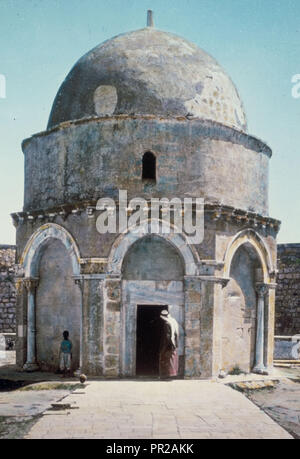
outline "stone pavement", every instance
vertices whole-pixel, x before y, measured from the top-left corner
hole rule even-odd
[[[240,393],[223,384],[213,382],[196,380],[186,381],[125,381],[92,381],[87,383],[85,388],[77,390],[63,399],[61,403],[69,403],[73,409],[58,412],[47,410],[32,428],[26,438],[32,439],[41,438],[93,438],[116,439],[226,439],[234,438],[253,439],[285,439],[293,438],[267,415]]]

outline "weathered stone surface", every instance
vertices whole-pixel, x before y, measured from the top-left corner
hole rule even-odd
[[[274,356],[274,360],[286,360],[290,361],[293,360],[300,361],[300,334],[289,337],[275,337]]]
[[[120,35],[98,46],[81,58],[73,68],[62,85],[55,100],[47,127],[51,128],[60,122],[92,116],[118,113],[130,113],[186,116],[189,112],[195,116],[213,120],[242,129],[246,129],[246,121],[244,111],[236,89],[230,79],[214,59],[195,45],[178,36],[151,28],[147,28]]]
[[[200,319],[201,295],[201,281],[198,279],[185,277],[184,283],[185,295],[185,312],[186,328],[185,351],[185,377],[191,378],[192,377],[200,377],[202,373],[201,362],[200,363],[201,334],[200,330],[202,325]],[[196,297],[199,302],[197,303],[192,302]]]
[[[120,302],[115,302],[109,301],[111,302],[107,302],[106,306],[108,310],[113,311],[120,312]]]
[[[60,241],[52,241],[43,254],[41,258],[39,270],[39,283],[36,292],[36,319],[38,333],[37,334],[37,358],[42,369],[56,371],[59,367],[59,354],[60,344],[63,338],[62,334],[64,330],[68,330],[70,334],[70,339],[73,345],[72,354],[72,367],[75,371],[79,366],[80,329],[81,315],[81,294],[80,290],[74,283],[71,263],[67,252]]]
[[[231,269],[231,275],[232,279],[224,290],[222,348],[223,358],[222,369],[229,372],[235,364],[242,370],[248,373],[253,366],[254,362],[256,319],[256,299],[254,272],[256,264],[259,266],[259,261],[254,256],[251,258],[249,253],[242,246],[236,254],[233,261]]]
[[[122,329],[122,334],[125,338],[122,354],[123,368],[123,374],[127,376],[131,376],[135,375],[136,329],[136,323],[137,309],[138,305],[143,305],[147,304],[154,305],[168,305],[170,314],[176,319],[179,325],[179,347],[178,352],[179,356],[184,356],[184,306],[183,281],[170,281],[166,282],[137,280],[126,281],[123,284],[122,296],[123,300],[122,309],[123,314]]]
[[[15,275],[15,260],[16,250],[15,246],[8,246],[0,245],[0,333],[9,333],[16,332],[16,315],[15,304],[16,298]]]
[[[128,198],[139,197],[204,197],[209,202],[226,202],[227,205],[268,215],[267,195],[268,179],[269,148],[257,140],[232,129],[198,120],[190,121],[186,120],[134,117],[114,118],[91,120],[38,135],[25,142],[23,146],[25,157],[25,210],[43,209],[64,204],[110,196],[118,200],[118,189],[128,190]],[[157,158],[157,181],[150,186],[141,180],[143,154],[149,150],[154,150]],[[73,216],[75,224],[78,216]]]
[[[136,243],[130,248],[123,263],[123,278],[127,280],[163,280],[167,281],[172,280],[181,280],[184,274],[184,272],[181,259],[176,249],[171,245],[164,242],[159,236],[151,235]],[[151,266],[151,270],[149,270],[149,266]]]
[[[119,358],[118,354],[114,355],[107,355],[105,359],[105,366],[107,370],[105,371],[108,371],[108,369],[116,368],[117,369],[119,365]],[[107,376],[107,373],[106,374]]]
[[[289,336],[295,335],[300,333],[300,244],[278,244],[278,270],[276,296],[276,320],[275,333],[276,335]]]
[[[83,290],[82,294],[83,302],[83,335],[82,364],[84,372],[95,375],[103,375],[104,369],[104,306],[103,281],[99,279],[91,277],[86,277],[83,281]]]

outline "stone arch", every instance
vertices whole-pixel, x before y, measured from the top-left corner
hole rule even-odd
[[[23,268],[25,277],[36,277],[41,256],[50,241],[54,239],[60,240],[65,247],[70,257],[72,264],[74,276],[79,275],[80,273],[80,253],[75,240],[67,230],[61,226],[53,223],[47,223],[34,232],[28,241],[21,257],[20,264]]]
[[[261,274],[261,262],[257,252],[253,246],[249,243],[245,243],[240,245],[234,253],[230,267],[229,282],[223,290],[222,338],[222,368],[227,372],[232,370],[235,365],[248,374],[254,366],[256,335],[257,307],[256,278],[256,268]]]
[[[157,280],[182,280],[184,276],[184,263],[182,257],[176,248],[164,239],[154,234],[142,237],[132,244],[124,258],[122,268],[122,279],[127,280]]]
[[[265,243],[261,237],[258,233],[251,229],[245,229],[235,235],[227,247],[224,257],[224,270],[223,272],[224,278],[228,279],[230,276],[230,271],[232,262],[236,252],[242,245],[247,244],[251,245],[255,251],[260,261],[263,272],[263,283],[271,283],[271,275],[274,270],[272,261],[270,253],[268,248]]]
[[[170,233],[164,233],[161,231],[162,225],[166,223],[161,220],[156,220],[152,219],[144,222],[137,228],[129,228],[125,234],[121,234],[116,240],[112,246],[108,261],[108,273],[114,275],[121,276],[121,272],[123,261],[130,247],[140,239],[151,234],[151,225],[156,224],[159,229],[159,233],[152,233],[160,237],[177,249],[181,257],[182,257],[186,276],[194,276],[198,275],[198,270],[199,256],[196,250],[188,243],[186,238],[183,233],[174,233],[174,227],[170,225]]]
[[[73,344],[73,352],[72,369],[76,370],[81,363],[82,343],[82,296],[80,290],[74,287],[74,281],[80,273],[80,256],[78,248],[73,238],[67,230],[57,224],[50,223],[43,225],[34,232],[28,241],[21,257],[20,264],[24,271],[24,285],[35,283],[34,289],[28,289],[27,308],[28,326],[27,339],[27,361],[24,368],[30,370],[38,365],[42,370],[53,371],[57,369],[59,365],[58,352],[64,328],[69,330]]]
[[[123,376],[136,376],[136,348],[137,326],[137,311],[138,305],[159,306],[168,305],[172,315],[183,329],[185,313],[184,276],[198,276],[198,256],[183,234],[174,233],[174,228],[169,228],[172,232],[162,233],[162,225],[167,223],[157,219],[150,219],[143,222],[139,227],[131,228],[124,234],[119,235],[112,247],[108,262],[108,271],[112,278],[117,278],[114,282],[120,282],[121,294],[120,322],[114,333],[114,340],[120,343],[120,371]],[[122,269],[125,258],[135,244],[143,241],[147,236],[155,236],[176,252],[181,264],[181,279],[177,276],[172,280],[163,280],[161,276],[159,282],[150,276],[148,280],[136,279],[124,279]],[[179,344],[179,360],[180,374],[184,373],[185,338],[182,330]],[[154,226],[157,231],[150,231]]]
[[[272,282],[274,271],[270,250],[260,235],[252,229],[244,229],[231,239],[224,256],[224,268],[223,275],[229,282],[223,292],[223,317],[224,323],[223,327],[222,364],[227,371],[230,365],[242,363],[241,368],[246,371],[264,372],[270,363],[270,359],[273,335],[272,327],[274,312],[273,296],[271,293],[274,286]],[[234,339],[229,339],[233,336],[234,330],[240,335]],[[224,342],[227,332],[227,343]]]

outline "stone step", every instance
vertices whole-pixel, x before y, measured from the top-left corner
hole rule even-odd
[[[279,381],[277,380],[260,380],[256,381],[248,381],[229,383],[228,385],[233,388],[239,391],[243,392],[251,390],[259,390],[268,388],[269,389],[276,387]]]

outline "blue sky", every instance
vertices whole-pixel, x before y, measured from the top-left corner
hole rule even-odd
[[[0,73],[6,77],[6,99],[0,98],[0,244],[15,243],[15,230],[8,215],[12,212],[22,210],[23,200],[23,156],[20,145],[23,139],[45,129],[53,100],[61,83],[75,62],[86,52],[103,41],[124,32],[145,27],[147,9],[154,9],[156,28],[178,34],[195,43],[215,57],[230,75],[237,87],[244,104],[248,120],[249,132],[267,142],[273,150],[273,157],[270,164],[270,216],[282,220],[282,228],[278,238],[279,242],[300,242],[300,100],[292,97],[292,76],[300,73],[300,0],[30,0],[0,0]]]

